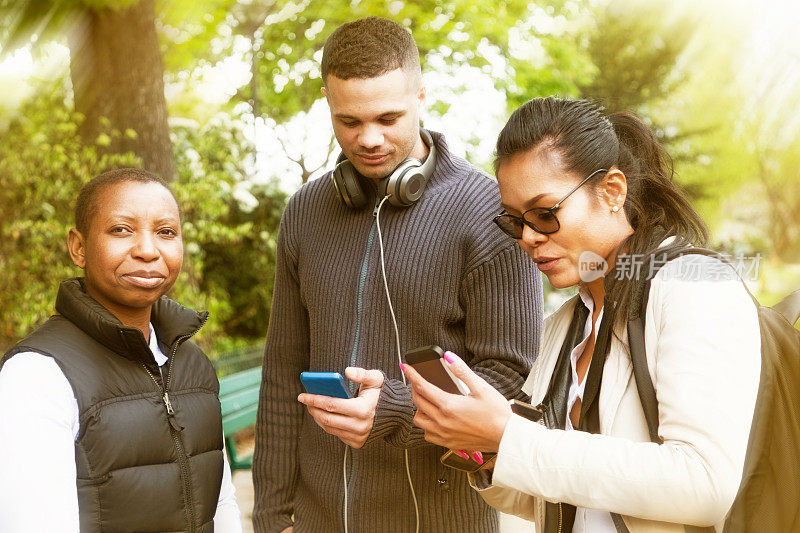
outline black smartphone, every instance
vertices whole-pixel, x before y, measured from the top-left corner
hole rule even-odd
[[[536,422],[540,422],[543,418],[543,412],[539,409],[527,403],[512,399],[510,402],[512,412],[529,420]]]
[[[406,363],[410,365],[425,379],[446,392],[454,394],[469,394],[470,392],[467,386],[451,372],[447,364],[443,359],[444,351],[438,346],[432,345],[414,349],[405,354]],[[497,454],[493,452],[482,452],[484,463],[479,465],[473,458],[465,459],[449,449],[441,456],[440,460],[443,465],[467,472],[474,472],[482,468]]]
[[[454,394],[469,394],[470,391],[466,385],[450,371],[447,364],[443,359],[444,351],[438,346],[432,345],[414,349],[405,353],[405,357],[406,363],[413,367],[419,374],[429,382],[435,385],[446,392]]]

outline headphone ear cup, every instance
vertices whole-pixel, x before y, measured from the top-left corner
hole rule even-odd
[[[427,178],[422,170],[422,166],[418,160],[412,158],[408,158],[387,178],[386,189],[386,193],[391,195],[389,199],[390,204],[397,206],[409,206],[416,202],[421,196],[424,191],[427,182]]]
[[[434,171],[437,157],[437,149],[429,132],[420,128],[420,135],[430,151],[424,162],[411,158],[406,158],[386,180],[385,193],[390,194],[389,203],[395,206],[409,206],[415,203],[422,195],[430,178]]]
[[[391,178],[386,190],[392,194],[390,201],[396,198],[397,202],[395,205],[408,206],[412,205],[422,196],[427,182],[427,178],[422,171],[420,166],[415,160],[414,163],[403,169],[399,176],[392,180]]]
[[[367,204],[367,198],[359,182],[354,168],[352,164],[349,160],[345,159],[339,163],[331,174],[331,179],[336,190],[341,200],[348,208],[356,210],[364,208]]]

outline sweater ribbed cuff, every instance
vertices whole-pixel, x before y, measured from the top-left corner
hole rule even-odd
[[[367,444],[383,438],[390,444],[403,447],[410,447],[425,444],[424,435],[421,429],[413,427],[413,418],[417,408],[413,404],[410,388],[401,381],[385,378],[376,409],[376,413],[371,432],[367,439]]]
[[[281,515],[267,516],[260,514],[253,513],[252,520],[253,528],[256,533],[280,533],[285,529],[293,525],[294,523],[291,516],[282,514]]]

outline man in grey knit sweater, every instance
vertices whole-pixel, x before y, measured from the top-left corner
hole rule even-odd
[[[290,199],[282,218],[278,241],[273,304],[264,356],[253,473],[255,488],[254,526],[257,532],[413,532],[418,518],[420,532],[497,531],[497,514],[469,487],[466,474],[440,465],[443,449],[425,442],[423,432],[413,425],[414,409],[409,388],[402,380],[392,320],[382,278],[378,231],[383,237],[387,282],[398,324],[401,351],[435,343],[462,356],[473,369],[508,397],[517,396],[537,352],[542,318],[541,277],[530,259],[491,222],[501,208],[496,183],[462,159],[450,154],[442,134],[419,130],[419,111],[424,98],[417,46],[402,25],[372,16],[341,26],[326,41],[321,72],[337,138],[368,204],[361,210],[344,204],[328,175],[304,186]],[[420,200],[405,208],[385,202],[379,211],[373,207],[384,198],[378,184],[409,156],[423,161],[434,154],[424,140],[429,134],[435,149],[435,162]],[[299,379],[301,371],[346,371],[347,376],[358,389],[354,399],[342,400],[304,394]],[[412,481],[418,512],[407,475]]]

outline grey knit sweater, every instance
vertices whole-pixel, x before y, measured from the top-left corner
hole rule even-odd
[[[469,487],[466,475],[441,465],[439,458],[445,449],[425,442],[423,432],[412,424],[414,409],[409,388],[403,385],[396,352],[394,332],[381,278],[378,239],[372,207],[357,212],[344,207],[327,176],[304,185],[289,201],[280,226],[273,303],[264,357],[253,471],[255,490],[254,526],[257,532],[277,532],[294,523],[294,533],[343,531],[345,511],[350,532],[414,532],[415,513],[404,462],[404,449],[408,449],[410,471],[419,506],[421,532],[488,532],[497,530],[497,514]],[[432,343],[460,354],[471,367],[508,397],[518,395],[538,348],[542,314],[541,276],[531,260],[491,222],[501,205],[496,183],[460,158],[451,155],[441,134],[432,133],[439,152],[435,170],[421,199],[413,207],[399,208],[384,204],[380,217],[385,247],[388,283],[399,325],[402,352]],[[385,376],[372,431],[363,448],[348,451],[348,507],[344,509],[343,459],[347,448],[340,440],[319,428],[296,397],[303,390],[298,376],[303,370],[343,372],[348,365],[381,370]]]

